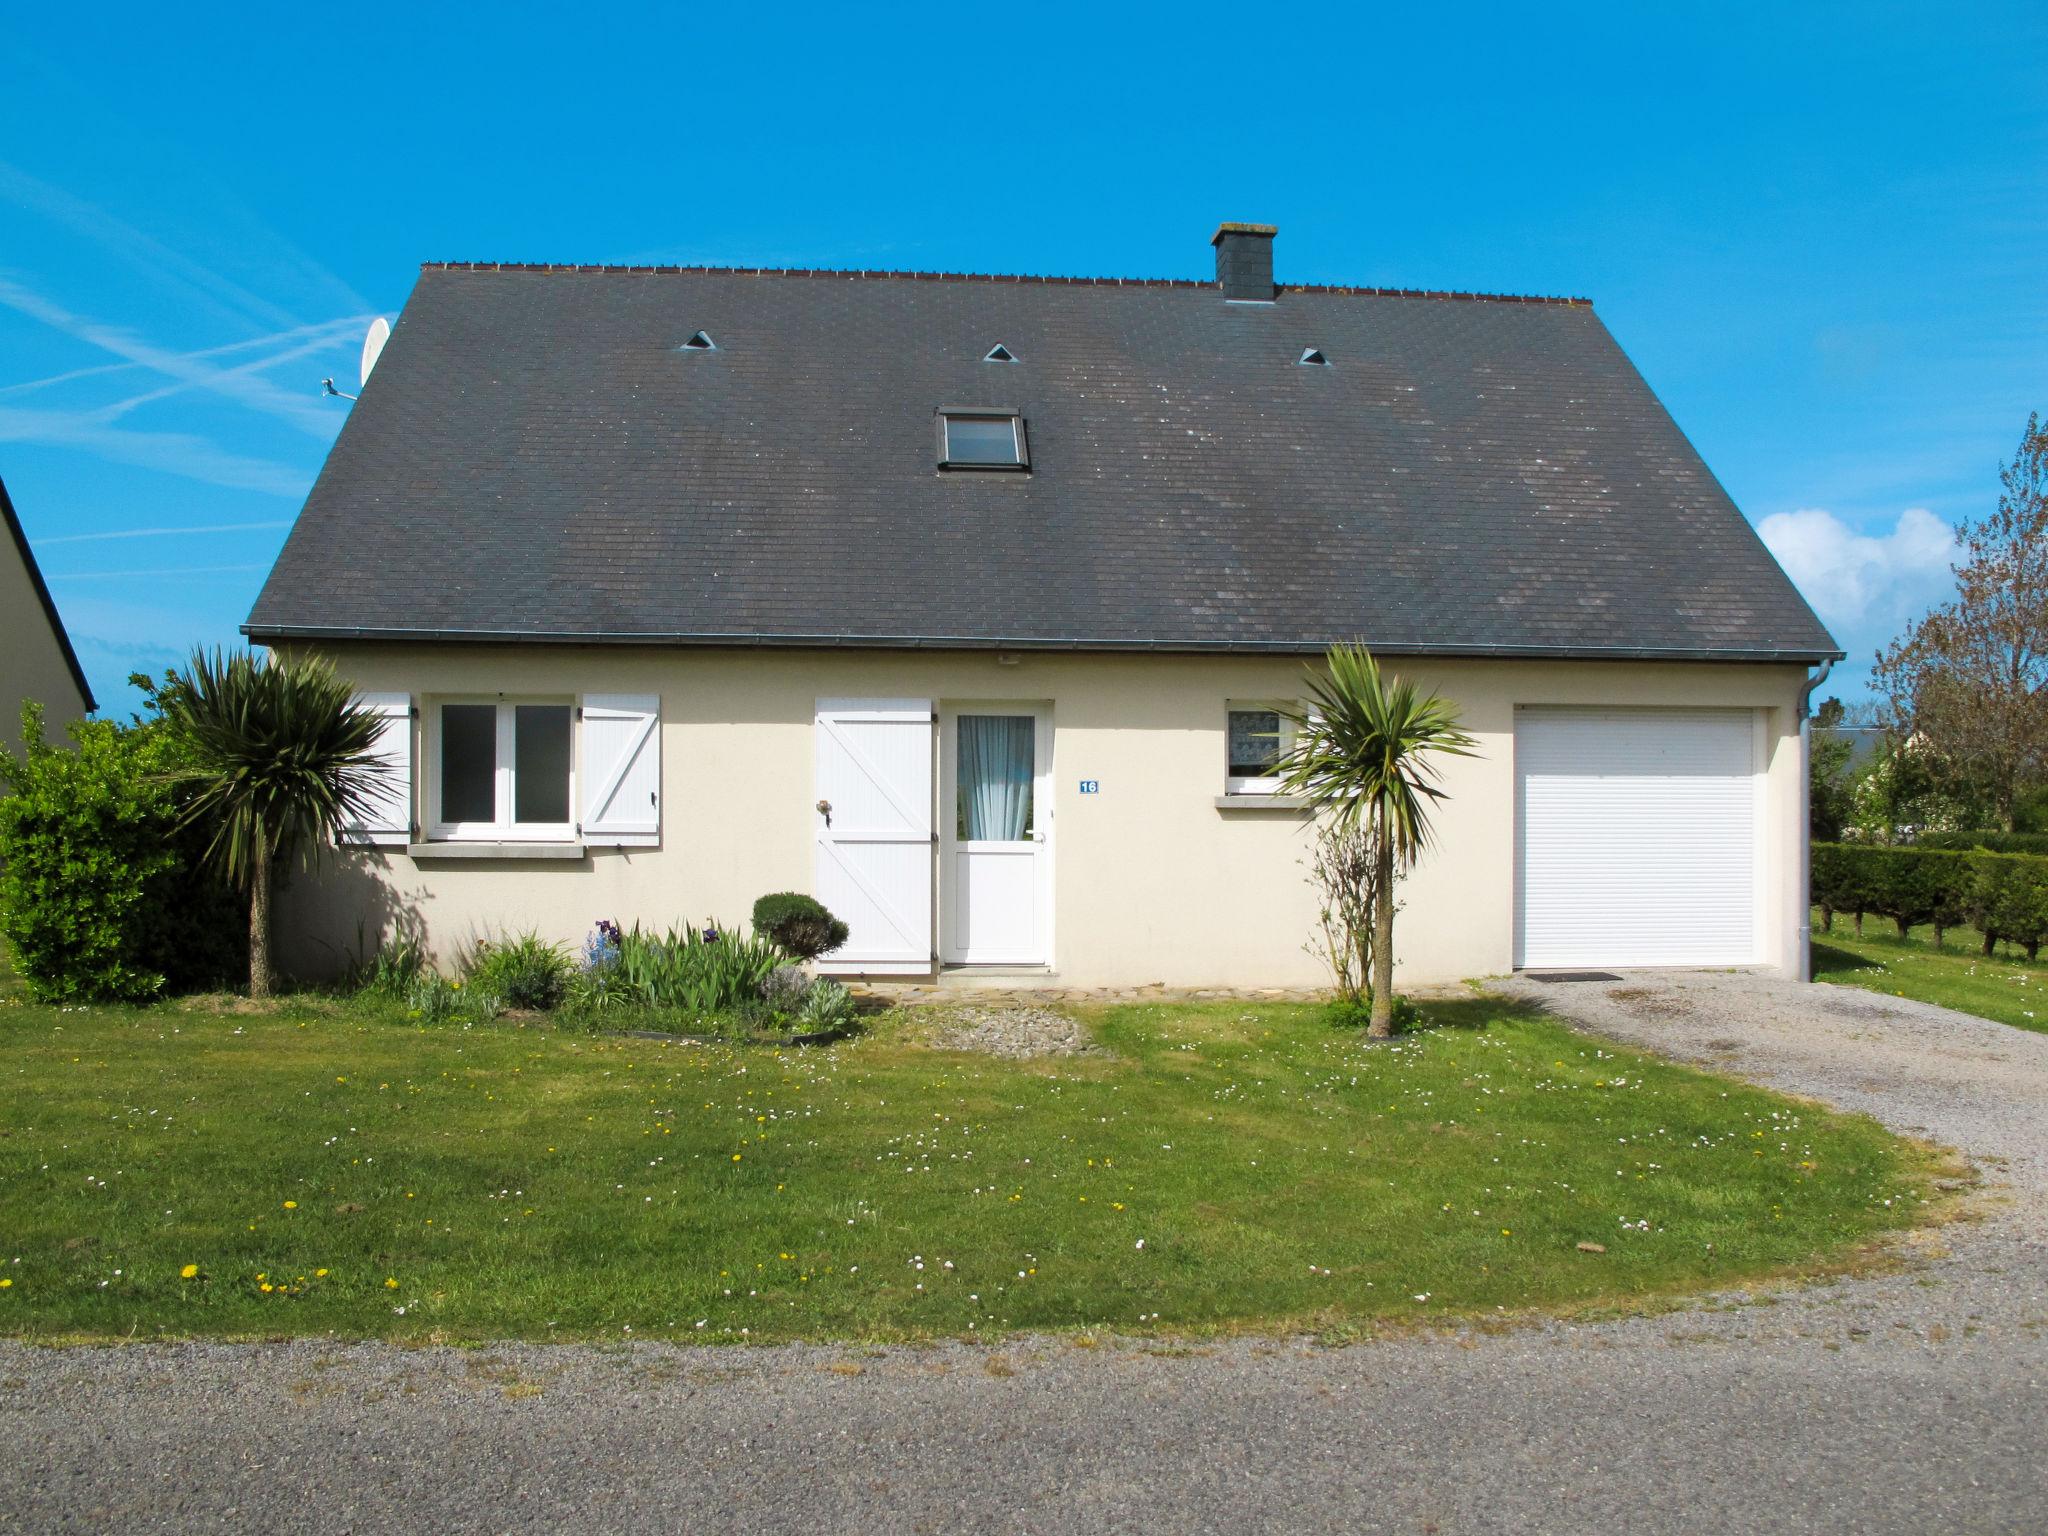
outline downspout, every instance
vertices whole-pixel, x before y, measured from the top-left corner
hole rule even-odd
[[[1810,876],[1811,830],[1811,697],[1827,680],[1835,663],[1833,657],[1821,660],[1818,672],[1804,683],[1795,709],[1800,729],[1800,753],[1797,838],[1799,851],[1793,919],[1790,931],[1793,980],[1811,981],[1811,899]]]

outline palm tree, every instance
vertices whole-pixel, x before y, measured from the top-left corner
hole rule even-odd
[[[1459,728],[1456,708],[1435,694],[1424,695],[1399,676],[1384,680],[1374,657],[1362,646],[1338,644],[1327,653],[1325,674],[1310,672],[1308,707],[1284,712],[1295,728],[1294,740],[1278,766],[1284,792],[1305,797],[1317,815],[1331,817],[1340,831],[1354,831],[1363,823],[1371,835],[1377,859],[1378,895],[1373,916],[1370,1035],[1383,1038],[1392,1033],[1394,881],[1429,846],[1429,811],[1446,796],[1436,782],[1435,756],[1473,756],[1474,739]]]
[[[385,774],[373,751],[380,722],[353,702],[351,685],[318,656],[274,657],[265,664],[246,651],[231,657],[195,650],[187,675],[173,679],[160,695],[165,718],[185,740],[191,762],[171,777],[194,788],[183,819],[212,829],[204,857],[250,897],[249,992],[254,999],[271,995],[270,928],[273,871],[288,860],[308,869],[348,821],[363,813]]]

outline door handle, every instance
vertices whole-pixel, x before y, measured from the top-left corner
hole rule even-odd
[[[816,809],[825,819],[825,823],[828,829],[831,825],[832,806],[828,799],[820,799],[816,804]]]

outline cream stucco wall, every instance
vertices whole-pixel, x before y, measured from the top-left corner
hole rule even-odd
[[[1053,725],[1053,985],[1311,985],[1326,979],[1304,948],[1314,914],[1302,862],[1309,844],[1300,813],[1221,811],[1226,702],[1299,696],[1300,658],[1027,653],[1007,667],[987,653],[355,645],[330,650],[364,690],[410,691],[424,706],[437,694],[658,693],[662,700],[663,839],[658,849],[598,850],[561,862],[420,862],[397,850],[351,855],[316,882],[298,880],[285,895],[285,962],[304,975],[331,967],[353,942],[359,920],[371,936],[398,919],[418,923],[443,957],[474,935],[529,928],[577,944],[600,916],[652,924],[710,917],[741,923],[760,893],[812,887],[815,701],[824,696],[1049,703]],[[1765,963],[1793,965],[1798,901],[1800,748],[1795,709],[1804,670],[1796,666],[1429,660],[1395,667],[1456,702],[1480,755],[1445,763],[1437,846],[1404,885],[1397,937],[1398,974],[1406,985],[1500,973],[1511,968],[1514,836],[1513,714],[1517,705],[1750,707],[1763,711],[1766,769]]]
[[[60,742],[64,725],[86,716],[86,706],[24,563],[4,528],[0,528],[0,751],[19,752],[22,702],[31,699],[43,704],[48,738]]]

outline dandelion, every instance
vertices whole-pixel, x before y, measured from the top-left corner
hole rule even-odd
[[[188,1263],[182,1267],[179,1273],[181,1278],[189,1280],[197,1277],[200,1267],[195,1263]]]
[[[398,1289],[399,1283],[394,1277],[388,1277],[384,1283],[386,1289],[393,1290]]]
[[[283,1208],[287,1210],[292,1210],[297,1208],[297,1201],[288,1199],[283,1202]]]
[[[0,1289],[4,1289],[11,1288],[14,1283],[12,1278],[0,1278]]]

